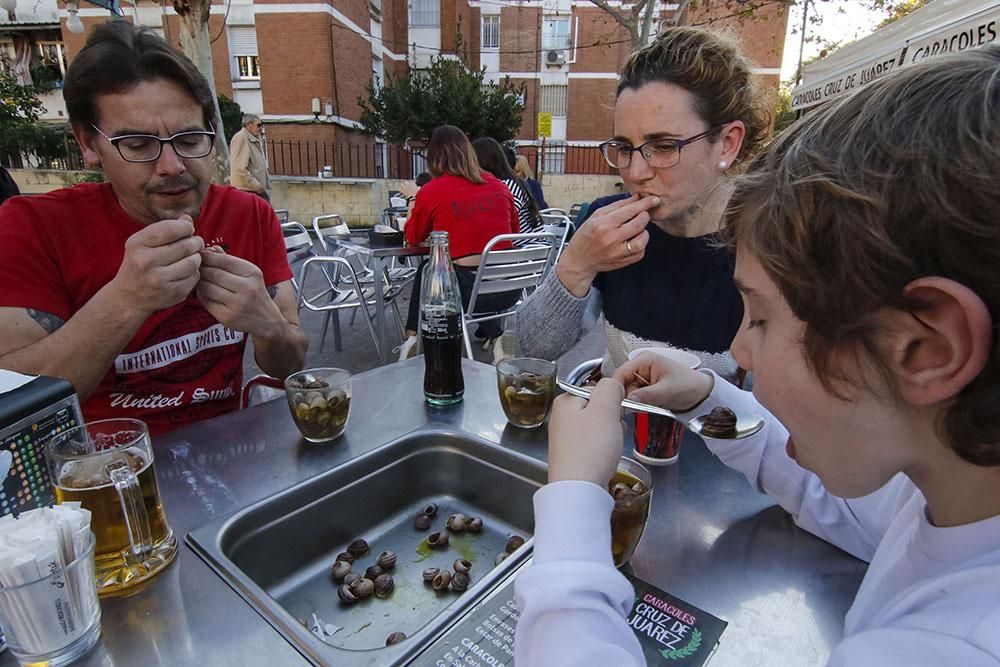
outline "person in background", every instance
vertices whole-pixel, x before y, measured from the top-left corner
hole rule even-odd
[[[295,295],[280,227],[273,209],[261,199],[227,186],[213,185],[216,132],[212,125],[216,104],[208,82],[190,60],[151,31],[118,20],[95,27],[68,69],[63,90],[73,132],[88,167],[103,169],[106,183],[87,183],[41,195],[13,198],[0,207],[0,368],[64,378],[75,386],[87,421],[117,417],[142,418],[154,434],[239,408],[245,341],[252,339],[256,362],[267,374],[281,378],[301,369],[308,341],[299,326]]]
[[[511,167],[518,178],[525,182],[539,210],[550,208],[545,200],[541,184],[535,177],[535,173],[531,168],[527,158],[523,155],[515,155],[513,163]]]
[[[519,232],[517,212],[512,195],[503,183],[480,167],[469,139],[458,127],[444,125],[434,129],[426,149],[428,169],[434,178],[417,192],[412,210],[405,227],[406,242],[412,246],[421,243],[434,231],[446,231],[449,235],[449,246],[463,301],[463,307],[467,307],[482,251],[495,236]],[[415,355],[420,304],[420,286],[423,267],[422,263],[415,278],[406,325],[406,337],[400,348],[400,361]],[[486,295],[479,301],[483,308],[505,308],[513,303],[508,295]],[[499,324],[487,321],[480,326],[480,336],[491,339],[500,336]],[[502,249],[513,247],[508,243],[500,243],[495,248]]]
[[[517,577],[515,588],[520,615],[514,644],[517,664],[646,664],[625,616],[635,593],[611,562],[609,520],[613,503],[606,486],[621,453],[620,406],[625,384],[630,398],[695,416],[721,405],[766,418],[765,428],[744,440],[704,438],[710,450],[787,510],[800,527],[870,563],[828,664],[838,666],[927,665],[997,666],[1000,659],[1000,421],[996,418],[1000,379],[997,325],[1000,321],[1000,124],[1000,46],[986,46],[901,69],[811,113],[783,132],[751,165],[732,197],[723,236],[736,251],[736,278],[747,308],[732,354],[756,376],[752,395],[724,382],[715,373],[694,371],[654,354],[641,355],[598,384],[589,403],[568,395],[558,398],[549,425],[549,484],[536,494],[534,564]],[[636,386],[636,373],[652,381],[652,386]]]
[[[724,180],[730,168],[758,146],[768,129],[768,116],[759,106],[750,65],[731,42],[719,34],[691,27],[666,28],[652,44],[633,53],[621,72],[614,114],[614,137],[600,146],[609,164],[618,168],[631,196],[598,209],[575,232],[556,267],[518,310],[515,326],[518,354],[555,359],[572,347],[585,332],[585,322],[600,313],[607,347],[602,370],[606,376],[623,363],[634,348],[665,346],[687,350],[699,356],[703,367],[712,368],[727,380],[738,381],[743,374],[727,350],[742,318],[742,306],[733,278],[733,261],[729,252],[716,243],[722,214],[731,189]]]
[[[253,193],[270,202],[269,193],[270,186],[262,139],[263,121],[255,114],[244,114],[242,129],[235,134],[230,144],[230,183],[238,189]]]
[[[511,192],[516,205],[519,223],[519,233],[529,233],[537,230],[542,226],[542,221],[535,203],[523,181],[516,176],[509,166],[502,147],[497,141],[491,138],[479,138],[472,142],[477,158],[481,167],[503,182]]]
[[[0,165],[0,205],[9,198],[20,194],[19,187],[7,170]]]

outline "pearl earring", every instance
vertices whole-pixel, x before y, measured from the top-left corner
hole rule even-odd
[[[727,167],[727,162],[723,161],[720,161],[719,163],[719,167],[721,170],[725,170]]]

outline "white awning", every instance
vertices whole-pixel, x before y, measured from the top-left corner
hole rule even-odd
[[[913,65],[928,58],[980,47],[997,41],[1000,30],[1000,0],[932,0],[927,5],[856,42],[849,44],[826,57],[803,68],[802,83],[791,91],[791,108],[795,110],[808,108],[850,92],[899,68]]]

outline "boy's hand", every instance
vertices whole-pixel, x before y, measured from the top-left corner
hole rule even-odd
[[[549,445],[549,482],[568,480],[590,481],[605,489],[616,469],[623,450],[622,410],[620,405],[625,390],[619,382],[605,378],[594,388],[589,401],[567,394],[556,399],[548,425]]]

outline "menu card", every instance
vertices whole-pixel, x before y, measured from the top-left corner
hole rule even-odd
[[[627,573],[623,573],[634,585],[637,596],[627,621],[640,641],[648,665],[662,665],[696,667],[707,663],[727,625],[724,621]],[[411,664],[429,667],[507,667],[514,664],[514,635],[519,613],[514,597],[514,576],[512,576],[416,658]]]

